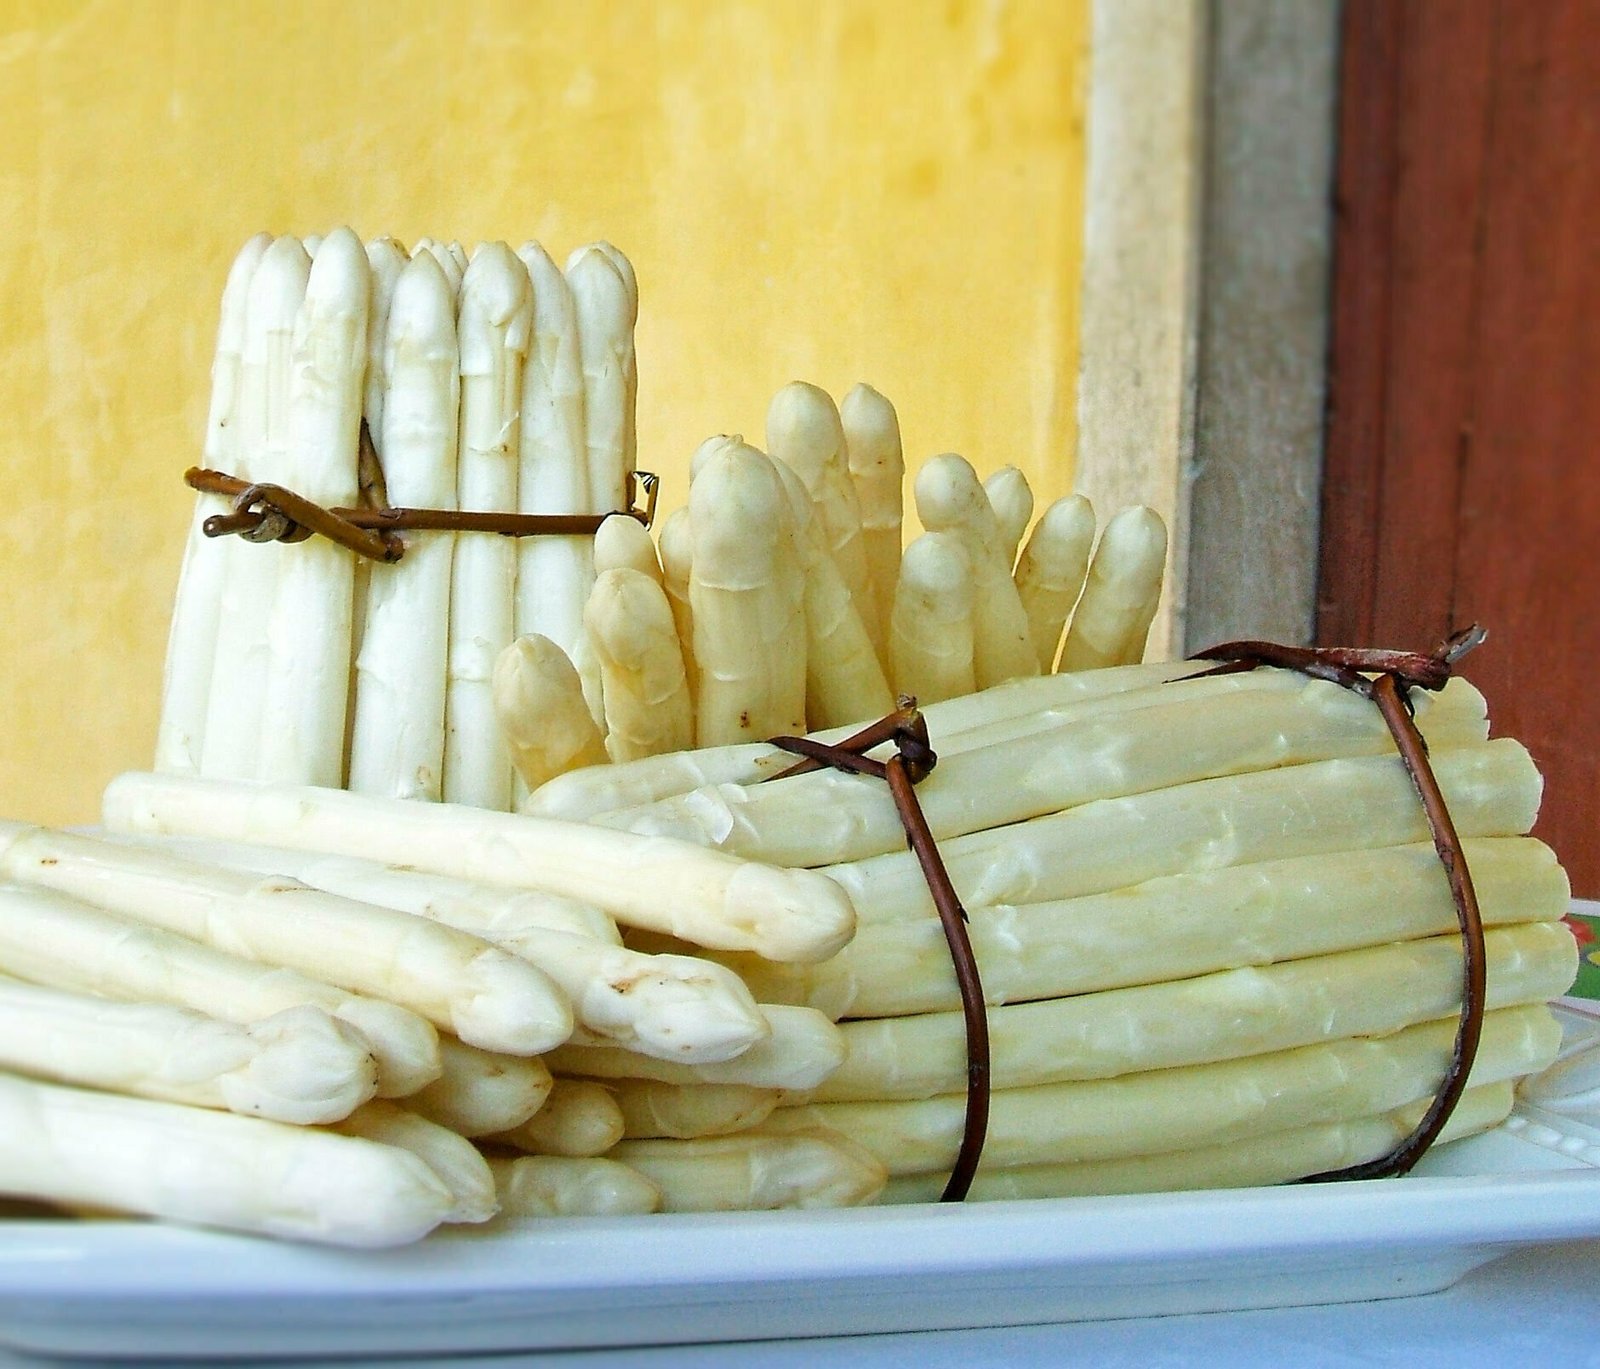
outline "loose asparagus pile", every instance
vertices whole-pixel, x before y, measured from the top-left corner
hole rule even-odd
[[[626,257],[604,242],[576,250],[562,271],[539,244],[486,243],[472,254],[423,239],[409,254],[390,237],[365,244],[344,227],[319,240],[257,235],[239,253],[223,292],[204,464],[253,482],[281,484],[329,508],[365,505],[490,512],[593,514],[628,508],[634,464],[635,278]],[[402,561],[376,568],[321,537],[291,546],[206,537],[204,520],[227,509],[220,495],[200,495],[191,527],[169,641],[156,768],[170,773],[348,787],[364,793],[456,801],[505,810],[513,799],[512,767],[494,726],[491,680],[495,660],[518,633],[539,632],[576,655],[593,571],[589,537],[510,539],[491,533],[408,532]],[[362,449],[367,432],[377,463]]]
[[[103,837],[0,824],[0,1192],[80,1208],[129,1212],[355,1246],[414,1240],[442,1222],[483,1222],[496,1213],[547,1215],[820,1205],[869,1201],[883,1188],[884,1169],[845,1138],[821,1128],[708,1144],[682,1118],[751,1108],[749,1087],[701,1095],[667,1085],[603,1088],[562,1063],[567,1048],[752,1077],[799,1090],[817,1087],[843,1058],[838,1029],[814,1008],[759,1004],[732,972],[701,958],[626,949],[608,909],[679,939],[797,960],[827,957],[848,940],[855,920],[846,895],[821,874],[779,870],[679,843],[469,809],[257,783],[132,774],[107,789]],[[184,843],[152,837],[168,831],[209,834]]]

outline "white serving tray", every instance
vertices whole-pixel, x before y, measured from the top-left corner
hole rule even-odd
[[[0,1221],[0,1344],[35,1354],[158,1359],[422,1354],[683,1343],[1013,1325],[1398,1298],[1444,1289],[1475,1267],[1521,1246],[1600,1235],[1600,1018],[1576,1005],[1560,1009],[1568,1040],[1557,1068],[1565,1079],[1494,1132],[1438,1149],[1406,1180],[1102,1198],[775,1214],[734,1214],[524,1222],[486,1233],[446,1232],[399,1251],[353,1253],[139,1222]]]

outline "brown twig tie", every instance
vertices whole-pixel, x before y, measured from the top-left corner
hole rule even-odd
[[[385,562],[399,561],[404,553],[404,541],[395,534],[405,531],[490,532],[513,537],[540,535],[592,535],[611,514],[551,515],[385,507],[325,508],[279,485],[249,482],[219,471],[190,468],[184,480],[192,489],[233,498],[233,512],[209,517],[202,526],[209,537],[237,534],[251,541],[299,542],[315,533],[325,536],[362,556]],[[653,522],[660,478],[648,471],[634,472],[635,504],[618,514],[635,518],[647,527]]]
[[[990,1048],[986,1007],[978,967],[966,929],[967,916],[947,872],[914,791],[938,762],[930,743],[926,723],[912,699],[901,698],[897,711],[835,745],[801,737],[783,736],[770,739],[772,745],[805,758],[776,779],[826,766],[885,779],[912,849],[926,878],[951,955],[962,1002],[968,1060],[965,1121],[957,1157],[940,1200],[955,1203],[965,1198],[977,1169],[987,1132],[990,1103]],[[863,754],[891,741],[896,752],[882,762]]]
[[[1225,662],[1214,674],[1266,665],[1290,669],[1340,685],[1373,700],[1382,715],[1424,808],[1435,848],[1450,885],[1463,947],[1462,1006],[1450,1064],[1431,1104],[1413,1131],[1384,1157],[1365,1163],[1306,1177],[1304,1183],[1384,1177],[1407,1174],[1439,1135],[1465,1088],[1480,1039],[1486,998],[1486,955],[1481,914],[1461,843],[1428,759],[1426,743],[1416,725],[1408,693],[1411,688],[1442,689],[1458,660],[1485,640],[1485,633],[1477,624],[1452,635],[1431,655],[1339,648],[1305,648],[1253,641],[1226,643],[1197,654],[1196,658]]]

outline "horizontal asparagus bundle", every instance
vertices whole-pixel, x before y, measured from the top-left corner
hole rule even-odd
[[[1278,1181],[1380,1157],[1398,1141],[1445,1077],[1463,982],[1456,907],[1416,793],[1375,706],[1351,692],[1283,670],[1200,678],[1174,667],[1055,676],[1106,688],[1045,696],[1043,679],[1023,680],[969,697],[952,717],[930,709],[929,730],[942,758],[917,793],[963,907],[987,1002],[993,1100],[975,1196],[1067,1194],[1143,1187]],[[825,770],[770,780],[789,758],[748,744],[564,778],[549,786],[558,803],[601,825],[827,873],[852,895],[858,933],[839,954],[811,964],[781,964],[748,952],[711,951],[765,1003],[815,1007],[841,1023],[846,1056],[814,1089],[760,1076],[639,1065],[637,1075],[696,1089],[742,1084],[780,1093],[745,1126],[764,1136],[834,1129],[862,1145],[891,1172],[886,1202],[936,1198],[962,1144],[969,1059],[956,972],[922,872],[882,780]],[[1510,1107],[1509,1083],[1549,1064],[1559,1039],[1543,1003],[1572,983],[1576,949],[1562,919],[1570,888],[1551,851],[1531,836],[1541,782],[1524,748],[1510,739],[1489,740],[1486,704],[1474,688],[1458,680],[1411,701],[1476,884],[1487,933],[1489,1018],[1453,1135],[1493,1126]],[[629,929],[627,944],[657,952],[673,949],[671,937]],[[557,1056],[562,1069],[602,1070],[568,1047]],[[1041,712],[1012,713],[1007,697],[1026,689]]]

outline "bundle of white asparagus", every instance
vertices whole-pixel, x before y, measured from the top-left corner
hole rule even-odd
[[[948,452],[924,463],[912,486],[924,532],[902,550],[905,471],[897,415],[888,400],[865,384],[854,387],[839,408],[823,390],[797,381],[778,392],[769,408],[766,454],[736,437],[712,437],[693,454],[688,500],[660,528],[659,546],[632,520],[609,519],[594,540],[595,579],[575,660],[545,635],[521,636],[500,659],[494,682],[498,717],[523,783],[541,792],[528,811],[568,815],[556,777],[580,767],[861,723],[888,714],[901,694],[929,704],[1021,677],[1140,662],[1161,589],[1167,540],[1163,523],[1150,509],[1129,508],[1110,520],[1095,544],[1095,516],[1087,500],[1074,494],[1052,503],[1031,527],[1034,498],[1020,470],[1006,466],[982,483],[965,459]]]
[[[374,505],[497,513],[602,514],[629,507],[635,456],[633,327],[638,303],[631,264],[607,243],[577,249],[561,270],[539,244],[486,243],[472,254],[425,239],[408,253],[391,237],[367,243],[343,227],[318,240],[258,234],[239,253],[223,293],[203,464],[251,482],[279,484],[329,508]],[[583,612],[594,577],[589,536],[508,538],[489,532],[406,532],[402,559],[379,568],[320,536],[292,546],[205,536],[204,520],[227,509],[221,495],[200,494],[188,540],[169,641],[155,768],[168,773],[348,787],[364,793],[511,807],[512,762],[495,726],[491,681],[496,659],[517,634],[540,633],[579,657]],[[377,465],[363,458],[362,430],[368,434]]]
[[[1462,953],[1451,892],[1415,791],[1374,704],[1334,685],[1276,669],[1213,677],[1192,664],[1135,666],[1029,678],[931,706],[925,714],[940,762],[916,792],[964,908],[988,1003],[994,1089],[987,1141],[972,1197],[1008,1197],[1275,1182],[1377,1159],[1406,1135],[1446,1074],[1460,1009]],[[885,1202],[936,1198],[960,1146],[966,1103],[966,1041],[956,973],[922,873],[883,781],[828,769],[772,780],[794,757],[755,743],[575,771],[534,794],[530,806],[581,814],[592,824],[826,874],[851,895],[860,924],[850,945],[822,962],[784,965],[752,952],[712,952],[765,1002],[817,1008],[841,1024],[844,1062],[816,1089],[777,1085],[752,1128],[762,1136],[841,1131],[890,1170]],[[1464,845],[1488,930],[1488,1017],[1469,1087],[1446,1136],[1482,1131],[1507,1115],[1513,1082],[1553,1060],[1561,1036],[1543,1003],[1569,987],[1576,969],[1565,875],[1546,846],[1531,837],[1541,783],[1524,748],[1510,739],[1489,740],[1484,698],[1461,678],[1435,694],[1417,693],[1415,714]],[[754,1082],[731,1068],[638,1066],[639,1077],[708,1088]],[[613,1078],[615,1057],[570,1046],[555,1055],[560,1068]],[[626,944],[662,953],[676,944],[658,932],[628,931]]]

